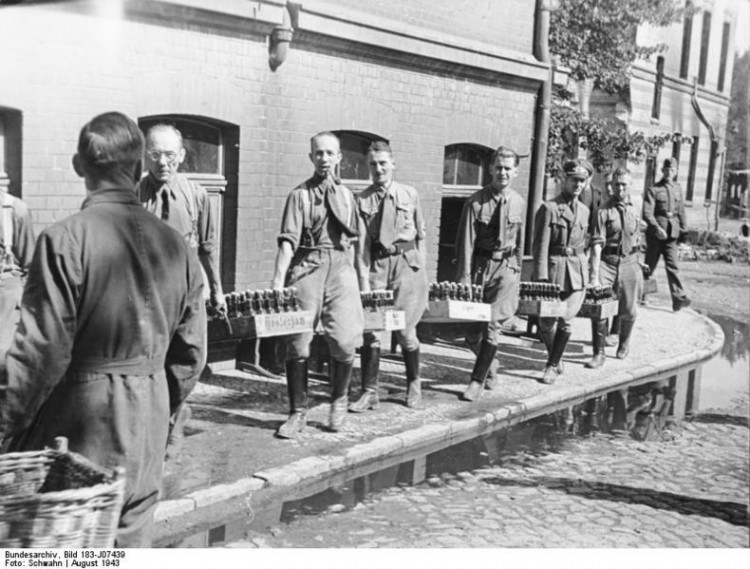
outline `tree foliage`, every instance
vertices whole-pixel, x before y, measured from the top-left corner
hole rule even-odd
[[[748,146],[750,139],[750,51],[746,51],[741,57],[737,55],[735,59],[727,124],[727,166],[732,169],[745,169],[750,168],[750,154]]]
[[[575,80],[594,79],[594,87],[613,93],[621,92],[628,84],[628,78],[631,65],[638,59],[645,58],[664,49],[664,44],[648,45],[638,45],[636,36],[638,25],[648,23],[662,28],[678,21],[683,17],[685,9],[678,0],[560,0],[560,8],[552,12],[549,39],[551,52],[557,56],[560,64],[570,69],[571,77]]]

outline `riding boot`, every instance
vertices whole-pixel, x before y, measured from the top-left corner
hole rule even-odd
[[[484,385],[485,389],[492,390],[496,388],[499,384],[499,380],[497,373],[498,363],[496,359],[493,359],[488,372],[486,380]],[[468,336],[464,339],[466,344],[476,356],[478,356],[481,348],[481,342],[478,337],[476,342],[471,342]]]
[[[557,329],[557,324],[555,324],[550,328],[548,329],[540,327],[539,334],[541,340],[545,346],[548,354],[548,362],[550,361],[552,350],[553,352],[554,340]],[[559,374],[563,373],[563,365],[561,361],[556,365],[555,371]],[[549,363],[545,366],[549,368]]]
[[[308,362],[307,358],[299,358],[286,361],[286,377],[290,407],[290,412],[288,420],[280,426],[276,434],[280,438],[294,439],[302,431],[306,424],[307,404],[308,374]]]
[[[554,383],[558,376],[562,374],[561,360],[568,342],[571,336],[571,332],[562,328],[558,327],[547,363],[542,380],[543,383],[548,384]]]
[[[381,350],[379,346],[373,345],[363,345],[360,351],[361,361],[361,374],[362,392],[360,397],[356,402],[349,405],[349,411],[357,413],[366,411],[370,409],[377,409],[379,406],[378,387],[379,379],[379,367]]]
[[[625,359],[629,353],[629,345],[630,339],[635,322],[636,321],[626,321],[621,321],[620,340],[616,355],[618,359]]]
[[[481,396],[483,391],[485,379],[495,357],[497,350],[497,345],[484,340],[481,344],[473,370],[471,375],[469,384],[462,396],[462,400],[471,401],[478,400]]]
[[[403,350],[403,355],[406,372],[407,389],[406,406],[410,408],[421,408],[421,389],[420,366],[420,351],[418,346],[415,350]]]
[[[619,340],[620,322],[620,317],[621,316],[617,315],[612,318],[612,324],[608,334],[605,340],[605,346],[612,347],[616,346]]]
[[[600,368],[604,364],[605,358],[605,344],[607,329],[608,328],[606,319],[592,319],[591,322],[592,333],[593,355],[592,359],[585,363],[585,368],[594,369]]]
[[[346,416],[348,405],[348,390],[353,368],[353,362],[348,363],[331,360],[331,406],[329,422],[329,427],[331,431],[339,431],[343,425]]]

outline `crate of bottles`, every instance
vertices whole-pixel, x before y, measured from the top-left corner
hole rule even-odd
[[[308,332],[312,332],[313,313],[300,310],[297,301],[297,290],[293,287],[275,290],[248,290],[241,292],[235,292],[225,295],[227,310],[226,315],[217,312],[207,304],[209,342],[228,339],[259,338]]]
[[[643,284],[643,294],[645,295],[654,294],[658,292],[657,281],[655,278],[647,278],[649,279],[644,279]]]
[[[455,322],[459,321],[466,322],[489,322],[491,317],[491,305],[483,302],[483,287],[479,285],[471,285],[452,282],[432,282],[429,287],[428,308],[420,321],[428,323]]]
[[[393,291],[391,290],[376,290],[361,293],[361,298],[364,316],[364,329],[368,331],[388,331],[401,330],[405,328],[405,311],[395,309]]]
[[[541,317],[565,317],[567,313],[567,305],[560,299],[561,291],[560,284],[531,282],[521,282],[519,286],[519,305],[517,314]]]
[[[580,317],[594,319],[604,319],[616,316],[618,312],[619,304],[615,297],[611,286],[591,286],[586,289],[586,296],[577,316]]]

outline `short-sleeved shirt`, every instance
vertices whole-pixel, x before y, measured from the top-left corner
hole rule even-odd
[[[611,251],[616,248],[621,256],[625,256],[634,252],[637,245],[639,233],[639,213],[631,201],[620,203],[611,200],[608,204],[600,209],[597,215],[592,233],[592,245],[602,245],[606,250]]]
[[[300,247],[325,249],[336,248],[346,248],[351,242],[357,226],[354,197],[348,188],[317,175],[315,175],[296,188],[288,195],[282,218],[280,232],[277,239],[279,244],[287,240],[295,251]],[[332,208],[338,212],[338,216],[333,213]]]
[[[0,212],[0,272],[5,273],[24,274],[32,260],[35,242],[33,226],[29,210],[24,202],[0,189],[0,207],[9,211],[10,215]],[[6,248],[5,237],[7,230],[4,224],[6,219],[10,219],[11,227],[10,233],[11,239],[9,254],[6,254]]]
[[[521,267],[521,254],[520,243],[525,205],[524,199],[512,189],[507,189],[502,196],[492,191],[493,186],[489,185],[471,195],[464,206],[457,234],[456,250],[457,258],[457,279],[461,281],[470,277],[473,254],[477,250],[487,252],[507,250],[516,257],[517,265]],[[498,215],[497,208],[501,208]]]
[[[150,174],[141,180],[136,190],[137,195],[145,208],[158,217],[164,219],[162,215],[165,205],[164,201],[168,200],[167,207],[170,215],[164,220],[182,235],[192,248],[197,248],[200,255],[209,255],[217,249],[216,229],[209,202],[208,192],[200,185],[187,179],[184,175],[177,173],[166,182],[159,181]]]

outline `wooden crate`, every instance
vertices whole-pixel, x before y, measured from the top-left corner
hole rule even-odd
[[[475,322],[489,322],[491,318],[491,305],[486,303],[451,300],[430,300],[428,306],[420,322],[432,323],[464,321]]]
[[[517,312],[518,315],[525,315],[541,317],[565,317],[567,313],[567,304],[561,301],[533,300],[520,300]]]
[[[270,313],[251,316],[243,316],[229,319],[232,329],[231,335],[224,321],[220,320],[212,320],[208,322],[208,341],[212,342],[229,339],[246,339],[279,336],[308,332],[312,332],[313,314],[308,311],[295,311],[291,312]]]
[[[405,312],[401,310],[385,309],[387,310],[377,310],[373,311],[367,310],[364,311],[364,329],[367,331],[388,331],[403,330],[405,327]]]
[[[593,303],[583,303],[579,312],[577,315],[579,317],[593,319],[604,319],[616,316],[618,313],[619,307],[619,303],[616,299],[608,302],[599,304]]]

